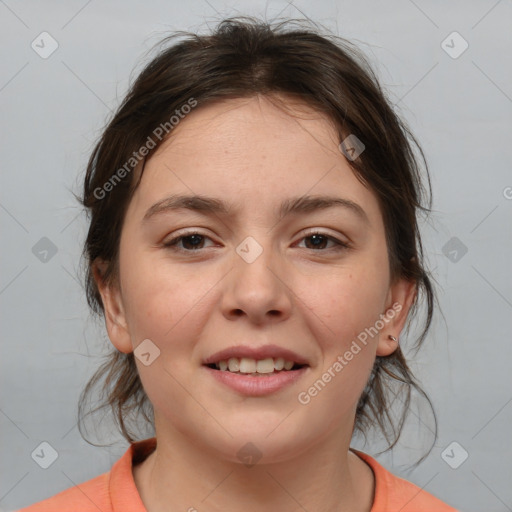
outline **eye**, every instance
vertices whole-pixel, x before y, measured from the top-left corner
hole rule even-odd
[[[211,240],[209,237],[199,232],[190,232],[173,238],[163,243],[164,247],[177,252],[188,253],[204,249],[205,240]],[[343,242],[332,236],[321,232],[312,232],[300,239],[306,241],[306,249],[325,252],[333,250],[342,250],[350,248],[350,244]],[[330,243],[332,247],[326,247]]]
[[[318,250],[322,251],[323,250],[343,250],[349,248],[350,246],[347,242],[343,242],[332,236],[321,232],[311,232],[301,239],[306,241],[310,239],[309,245],[311,246],[305,248],[319,251]],[[334,247],[332,246],[326,249],[326,245],[330,242],[333,243]]]
[[[186,234],[178,236],[167,241],[163,243],[163,246],[172,250],[179,252],[191,252],[199,250],[203,248],[204,241],[210,238],[205,235],[198,232],[191,232]],[[182,245],[180,248],[180,243]]]

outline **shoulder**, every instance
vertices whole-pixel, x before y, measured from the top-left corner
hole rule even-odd
[[[457,510],[411,482],[396,476],[386,469],[373,458],[365,453],[355,450],[351,450],[370,466],[375,476],[375,489],[374,504],[370,512],[457,512]]]
[[[19,512],[146,512],[135,484],[132,471],[133,466],[144,460],[156,447],[156,438],[151,438],[131,444],[122,457],[112,466],[111,470],[83,483],[76,485],[42,501],[16,511]]]
[[[99,509],[103,512],[110,512],[112,509],[109,494],[109,486],[110,472],[107,472],[81,484],[76,485],[57,494],[27,507],[18,510],[17,512],[98,512]]]

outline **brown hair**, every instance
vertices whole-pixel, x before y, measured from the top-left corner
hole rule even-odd
[[[426,299],[426,315],[421,333],[413,345],[417,349],[422,345],[433,318],[434,291],[423,263],[423,252],[417,217],[418,213],[431,211],[430,180],[424,154],[408,128],[393,111],[368,62],[355,46],[338,36],[321,34],[317,28],[288,21],[272,24],[244,17],[223,20],[210,35],[200,35],[179,32],[164,39],[161,44],[174,43],[159,52],[140,73],[96,145],[88,163],[81,201],[90,214],[90,224],[83,254],[86,265],[86,282],[88,303],[94,312],[102,315],[103,305],[92,271],[95,262],[102,259],[108,263],[103,279],[114,284],[118,278],[118,250],[124,215],[132,195],[142,177],[143,167],[137,182],[126,163],[133,167],[137,162],[131,159],[155,133],[155,128],[163,125],[192,98],[200,106],[219,99],[250,97],[256,95],[293,97],[328,116],[338,130],[340,142],[352,133],[365,144],[365,150],[356,160],[348,161],[358,179],[376,194],[383,215],[392,279],[405,278],[417,283],[418,291],[408,321],[416,315],[420,297]],[[381,427],[390,448],[396,444],[410,407],[411,391],[416,390],[430,402],[414,378],[399,347],[394,353],[386,357],[377,356],[372,373],[357,406],[355,429],[365,433],[371,425]],[[139,379],[133,353],[125,354],[113,349],[83,391],[79,402],[79,426],[81,434],[86,401],[95,386],[103,380],[101,404],[89,413],[108,407],[112,409],[122,435],[131,443],[137,439],[128,426],[129,415],[136,421],[140,414],[152,424],[152,408]],[[418,161],[414,148],[418,151],[425,168],[428,188],[423,185]],[[403,407],[397,418],[393,418],[391,404],[399,396]],[[161,138],[150,151],[154,152],[165,138]],[[181,41],[173,41],[177,36],[185,36]]]

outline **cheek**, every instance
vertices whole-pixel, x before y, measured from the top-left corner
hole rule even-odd
[[[150,400],[157,409],[167,410],[170,403],[175,404],[180,415],[197,414],[194,403],[178,383],[189,382],[188,388],[192,393],[193,387],[189,380],[191,370],[191,352],[196,342],[201,338],[201,334],[211,312],[207,306],[209,293],[219,278],[203,272],[192,271],[192,267],[172,265],[161,258],[148,257],[143,251],[139,253],[126,251],[121,272],[125,312],[134,349],[144,340],[148,339],[158,347],[159,354],[150,365],[146,366],[136,358],[138,372],[144,388]]]
[[[210,293],[220,279],[212,272],[204,272],[190,265],[171,265],[164,256],[153,257],[141,251],[126,252],[121,265],[121,279],[126,316],[133,344],[136,345],[146,338],[153,340],[159,347],[165,347],[172,343],[174,350],[180,350],[180,340],[195,339],[200,332],[208,313],[207,306]]]
[[[334,403],[331,420],[334,424],[350,411],[354,412],[359,398],[366,384],[375,360],[378,337],[375,332],[374,328],[384,310],[385,300],[388,290],[385,268],[386,260],[382,262],[365,259],[349,268],[339,268],[320,279],[304,279],[301,283],[301,296],[304,300],[302,317],[308,319],[308,329],[314,334],[321,352],[320,368],[315,369],[315,378],[309,383],[310,387],[303,390],[302,405],[308,403],[317,415],[322,415],[323,408],[331,409]],[[311,287],[311,282],[316,282],[315,286]]]
[[[305,408],[312,423],[312,429],[334,428],[354,415],[358,402],[370,375],[375,359],[378,336],[368,335],[369,330],[380,317],[385,295],[385,286],[379,282],[377,274],[366,266],[365,271],[334,275],[322,282],[322,286],[313,290],[304,284],[303,296],[309,298],[304,301],[303,318],[308,318],[308,328],[314,335],[321,353],[321,359],[312,376],[297,398],[299,403]]]
[[[374,325],[383,311],[388,290],[387,283],[387,274],[383,270],[384,264],[374,263],[370,261],[365,261],[351,267],[334,269],[327,274],[313,278],[309,276],[301,278],[297,283],[297,294],[304,307],[304,311],[309,311],[308,317],[324,347],[341,349],[366,329]]]

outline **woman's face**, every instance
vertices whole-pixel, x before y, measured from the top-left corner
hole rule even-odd
[[[384,226],[376,196],[358,181],[338,147],[335,130],[323,115],[310,111],[307,120],[286,114],[262,97],[224,101],[195,109],[178,124],[165,144],[147,161],[142,180],[127,210],[120,243],[119,287],[100,286],[106,310],[106,322],[111,341],[122,353],[135,350],[137,366],[145,390],[155,410],[157,435],[178,436],[229,460],[239,461],[242,453],[258,448],[266,462],[288,459],[330,437],[350,439],[358,399],[368,379],[376,354],[387,355],[397,348],[387,335],[399,336],[414,293],[413,285],[404,281],[391,284]],[[236,360],[246,356],[241,369],[253,373],[255,363],[263,376],[235,374],[206,366],[206,361],[217,363],[237,354],[229,368],[236,370]],[[300,370],[275,370],[280,355],[306,365]],[[177,196],[201,196],[209,201],[181,201],[181,208],[172,208]],[[325,207],[310,200],[319,197],[340,200]],[[235,352],[215,356],[228,348]]]

